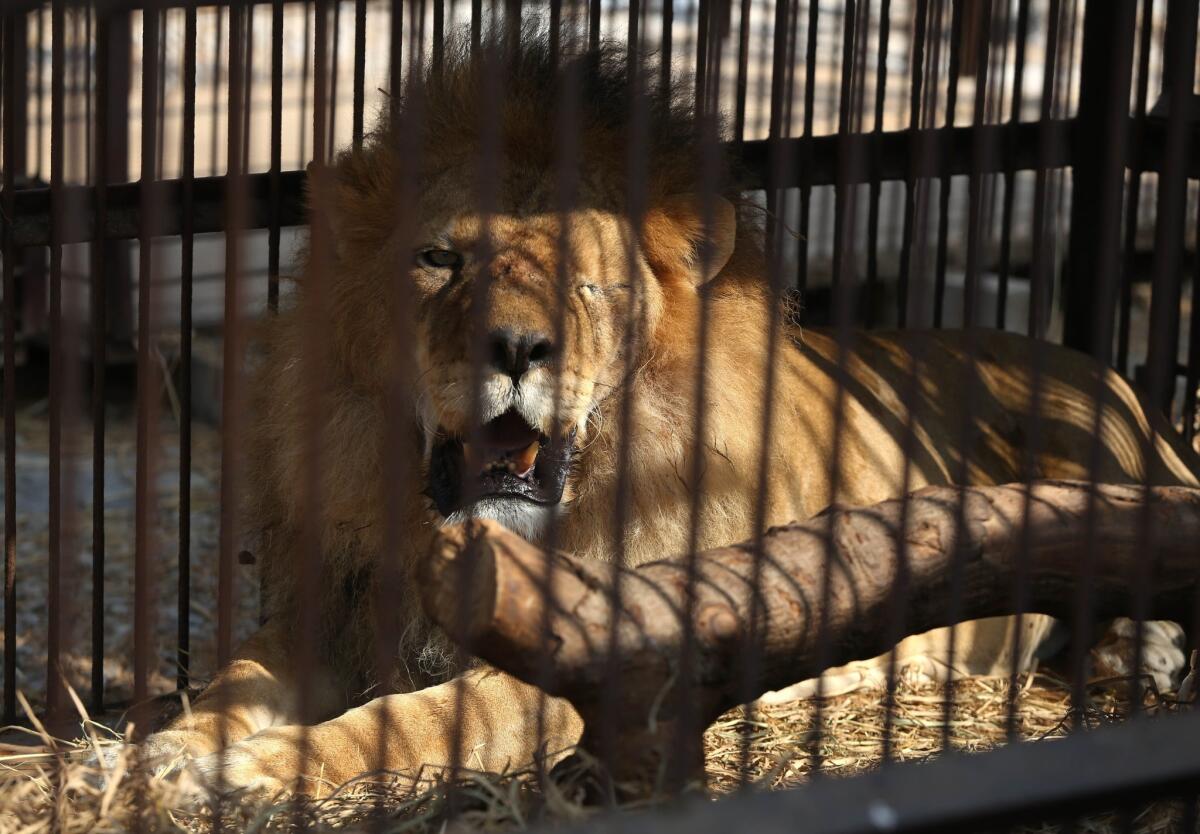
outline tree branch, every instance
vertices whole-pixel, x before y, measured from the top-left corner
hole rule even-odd
[[[1153,618],[1190,622],[1200,557],[1200,488],[1115,486],[1056,481],[996,487],[932,487],[867,508],[830,510],[810,521],[769,530],[759,549],[748,543],[623,569],[541,550],[489,520],[448,528],[423,568],[424,603],[430,616],[468,650],[510,674],[572,702],[586,722],[584,746],[602,755],[618,780],[657,776],[665,762],[677,784],[701,763],[700,734],[725,709],[840,664],[877,655],[905,635],[949,625],[953,611],[966,619],[1016,613],[1016,589],[1022,586],[1027,611],[1074,619],[1081,578],[1090,577],[1091,618],[1135,613],[1136,574],[1153,557],[1153,590],[1144,610]],[[1144,512],[1149,512],[1152,548],[1144,540]],[[950,604],[953,588],[962,589],[959,607]],[[907,512],[905,548],[897,536]],[[1028,505],[1028,530],[1021,529]]]

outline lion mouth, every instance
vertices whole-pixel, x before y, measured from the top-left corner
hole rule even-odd
[[[433,447],[429,467],[429,493],[439,513],[446,518],[483,498],[514,498],[545,506],[555,505],[561,501],[572,455],[575,429],[560,439],[552,439],[532,426],[513,408],[484,425],[468,439],[439,432],[439,439]]]

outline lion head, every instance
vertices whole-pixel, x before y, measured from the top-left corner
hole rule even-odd
[[[535,39],[505,61],[500,103],[489,107],[490,77],[485,61],[455,47],[360,148],[342,154],[316,192],[324,194],[331,238],[332,313],[341,368],[382,393],[397,373],[397,359],[413,362],[412,402],[420,435],[422,492],[440,521],[488,516],[533,539],[550,517],[569,505],[579,468],[572,464],[612,397],[646,354],[659,348],[662,319],[686,316],[700,286],[715,276],[729,259],[736,234],[737,212],[716,192],[726,175],[719,158],[710,161],[713,188],[707,197],[697,191],[697,172],[703,164],[694,121],[669,90],[652,93],[640,102],[648,117],[643,179],[629,182],[629,65],[608,48],[576,58],[562,72],[543,43]],[[561,77],[578,78],[575,125],[553,124]],[[411,353],[384,356],[398,318],[397,305],[409,305]],[[569,171],[560,151],[573,143],[579,150]],[[497,162],[486,171],[480,166],[491,142]],[[646,207],[635,219],[628,206],[641,199]],[[563,201],[564,178],[573,181],[573,192]],[[401,203],[407,189],[414,211]],[[417,95],[422,114],[412,116]]]

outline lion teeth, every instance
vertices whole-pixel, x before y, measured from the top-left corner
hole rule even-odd
[[[519,476],[525,476],[533,469],[540,447],[540,442],[535,440],[522,450],[513,454],[513,461],[514,465],[513,472]]]

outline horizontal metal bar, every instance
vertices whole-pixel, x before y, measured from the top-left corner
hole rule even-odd
[[[897,131],[781,140],[779,151],[809,163],[789,166],[790,176],[772,185],[780,187],[835,185],[846,172],[838,170],[841,153],[864,154],[858,158],[878,160],[876,167],[862,166],[852,170],[850,184],[971,174],[977,142],[989,142],[997,151],[987,155],[979,174],[1032,170],[1047,165],[1052,168],[1070,166],[1073,141],[1085,141],[1085,137],[1076,137],[1073,120],[1055,120],[1044,125],[1034,122],[1013,124]],[[48,187],[17,191],[14,201],[14,239],[17,246],[48,245],[51,202]],[[139,229],[140,183],[109,185],[107,239],[136,239]],[[207,233],[223,231],[225,186],[223,175],[195,179],[195,233]],[[749,189],[766,187],[773,142],[752,139],[735,150]],[[279,224],[286,227],[305,224],[303,170],[281,173]],[[247,229],[267,229],[271,223],[269,173],[247,175]],[[164,236],[178,235],[181,227],[182,189],[178,180],[165,180],[156,186],[162,190],[155,200],[164,209],[156,227]],[[1160,171],[1163,125],[1147,124],[1138,167],[1145,171]],[[86,242],[96,235],[92,217],[72,228],[63,243]],[[91,205],[90,186],[63,187],[64,199],[76,205]],[[1193,155],[1187,176],[1200,178],[1200,157]],[[1194,139],[1200,144],[1200,129]],[[1044,156],[1043,145],[1051,152]]]
[[[51,204],[49,189],[40,188],[17,192],[14,201],[13,237],[18,246],[47,245],[49,240],[49,223]],[[107,190],[107,221],[104,236],[110,239],[133,239],[138,237],[142,186],[136,182],[109,186]],[[224,202],[227,189],[225,176],[212,176],[194,179],[193,231],[198,234],[224,231],[225,222]],[[162,207],[162,216],[155,221],[156,233],[166,237],[180,234],[182,225],[182,183],[178,180],[166,180],[156,184],[155,204]],[[279,220],[281,226],[296,226],[306,223],[304,207],[304,170],[281,173]],[[265,173],[246,176],[247,222],[245,229],[268,228],[271,220],[270,203],[270,174]],[[63,243],[79,243],[94,239],[96,233],[94,216],[89,215],[84,222],[72,224],[71,235],[63,238]],[[74,205],[91,205],[91,186],[72,186],[63,189],[65,200]]]
[[[167,0],[95,0],[95,8],[102,14],[147,9],[163,10],[187,7],[191,5],[228,7],[232,0]],[[47,4],[43,0],[4,0],[4,15],[30,13],[42,8]],[[269,5],[274,0],[237,0],[239,5]],[[304,2],[304,0],[281,0],[285,3],[292,4]]]
[[[756,834],[853,834],[857,832],[976,831],[1078,813],[1093,813],[1157,799],[1195,795],[1200,788],[1200,712],[1150,720],[1133,720],[1051,741],[1017,744],[982,754],[947,754],[931,761],[893,764],[874,772],[849,778],[822,778],[794,790],[745,794],[720,801],[698,800],[669,813],[622,814],[619,829],[624,834],[693,834],[743,830],[749,820]],[[577,834],[599,834],[615,830],[611,819],[602,818],[568,830]]]

